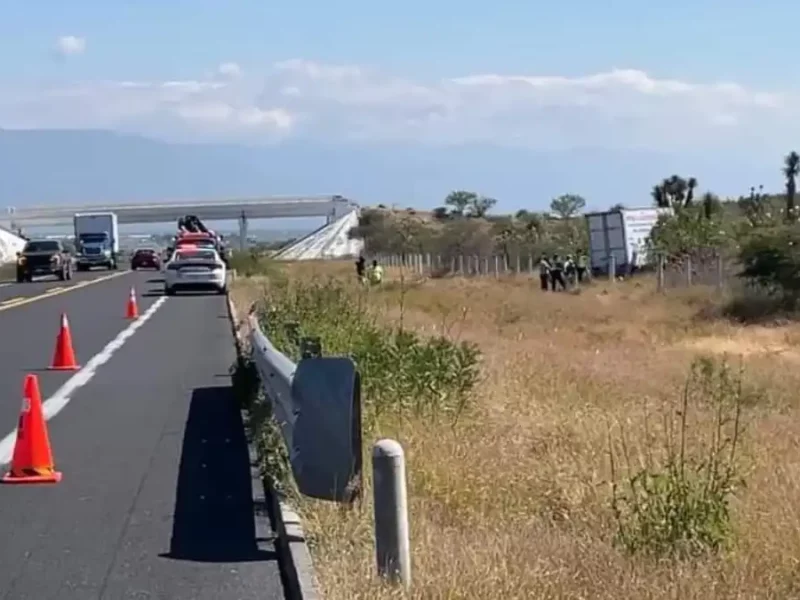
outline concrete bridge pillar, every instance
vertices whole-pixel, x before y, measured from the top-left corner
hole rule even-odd
[[[242,211],[239,220],[239,226],[240,248],[241,251],[246,251],[248,244],[248,220],[246,215],[244,211]]]

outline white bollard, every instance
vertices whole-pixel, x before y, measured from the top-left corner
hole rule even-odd
[[[406,588],[410,587],[411,575],[409,529],[404,450],[396,440],[383,439],[376,442],[373,447],[373,477],[374,499],[375,543],[378,574],[394,583],[400,582]]]

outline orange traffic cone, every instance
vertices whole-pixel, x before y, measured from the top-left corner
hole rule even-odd
[[[138,306],[137,305],[135,289],[132,287],[130,291],[129,298],[127,302],[126,314],[126,318],[131,320],[139,318]]]
[[[56,347],[52,363],[49,368],[52,370],[77,370],[81,368],[77,363],[73,346],[69,325],[66,314],[62,314],[61,325],[57,340]]]
[[[42,403],[37,376],[29,374],[25,377],[24,387],[23,402],[20,414],[15,445],[10,470],[0,481],[4,483],[55,483],[61,481],[62,473],[55,471],[53,458],[45,419],[43,413]]]

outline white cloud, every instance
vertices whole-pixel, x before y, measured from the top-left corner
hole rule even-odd
[[[261,80],[247,74],[235,63],[223,63],[203,79],[183,81],[122,81],[81,83],[44,90],[21,90],[5,85],[0,93],[0,127],[107,127],[159,135],[215,139],[228,138],[262,140],[298,135],[323,138],[440,143],[483,142],[545,148],[579,146],[709,148],[767,141],[781,147],[800,137],[800,104],[792,93],[753,89],[731,82],[696,82],[659,78],[638,70],[618,69],[583,76],[478,74],[427,81],[399,77],[355,65],[328,65],[297,59],[276,63]]]
[[[66,35],[58,38],[56,44],[56,49],[59,54],[63,56],[78,55],[84,53],[86,48],[86,42],[85,38],[71,35]]]
[[[219,65],[217,69],[217,74],[222,78],[231,80],[240,78],[242,75],[242,69],[237,63],[233,62],[227,62]]]

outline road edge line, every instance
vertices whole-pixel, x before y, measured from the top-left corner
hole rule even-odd
[[[45,419],[49,421],[65,408],[71,400],[74,393],[91,381],[97,372],[98,368],[110,360],[113,356],[128,340],[133,334],[149,320],[166,301],[168,297],[164,296],[155,301],[140,317],[121,331],[96,354],[83,367],[56,390],[43,404],[43,412]],[[11,460],[17,435],[16,428],[0,441],[0,465],[8,464]]]
[[[292,507],[281,499],[279,492],[266,479],[261,477],[256,466],[254,480],[260,481],[266,496],[263,500],[269,504],[269,511],[273,521],[273,528],[277,534],[277,542],[286,588],[284,592],[289,600],[323,600],[318,588],[312,560],[300,517]],[[236,307],[230,294],[227,294],[228,313],[238,360],[246,358],[242,330],[243,322],[239,320]],[[248,442],[251,464],[257,464],[258,452],[248,435]],[[244,423],[249,417],[245,409],[240,409]],[[257,496],[256,490],[253,490],[254,507],[261,498]]]

